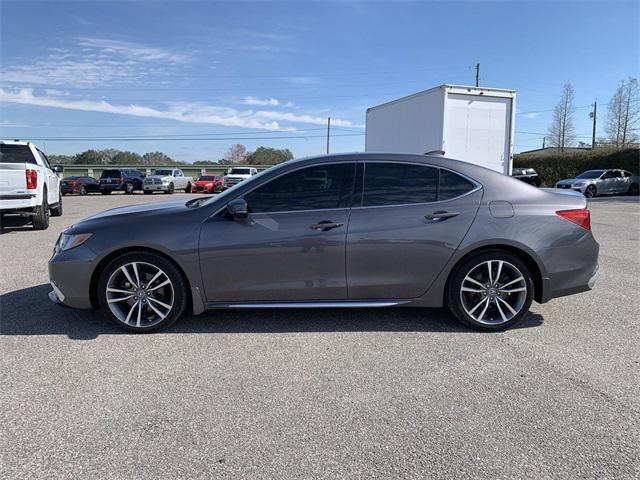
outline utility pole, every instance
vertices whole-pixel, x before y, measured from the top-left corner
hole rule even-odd
[[[330,148],[330,128],[331,122],[330,117],[328,117],[327,122],[327,129],[326,148],[326,153],[329,154]]]
[[[476,72],[475,85],[477,87],[479,87],[480,73],[480,65],[478,62],[475,67]]]
[[[547,136],[543,137],[542,148],[543,149],[545,149],[546,143],[546,137]]]
[[[589,113],[592,118],[593,122],[592,123],[592,149],[596,149],[596,133],[597,111],[597,98],[595,98],[593,106],[593,111]]]

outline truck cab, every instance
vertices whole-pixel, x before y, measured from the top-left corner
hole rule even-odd
[[[256,168],[252,167],[232,167],[228,169],[227,174],[224,179],[224,189],[229,188],[257,174],[258,172]]]
[[[16,214],[27,217],[31,217],[34,230],[42,230],[49,227],[49,216],[62,216],[62,199],[59,174],[64,170],[62,166],[51,167],[45,154],[31,142],[15,140],[0,140],[0,217],[6,214]]]

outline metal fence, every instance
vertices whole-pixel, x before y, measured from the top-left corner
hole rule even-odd
[[[73,164],[69,165],[65,164],[64,169],[63,176],[90,176],[95,178],[99,178],[103,170],[112,169],[133,169],[138,170],[146,175],[152,175],[156,169],[181,169],[185,176],[190,176],[196,179],[202,175],[207,174],[213,174],[224,175],[230,168],[237,167],[250,167],[255,168],[259,171],[267,169],[271,165],[172,165],[81,165]]]

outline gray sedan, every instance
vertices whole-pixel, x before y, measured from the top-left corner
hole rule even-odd
[[[582,193],[589,198],[599,195],[610,194],[621,194],[638,195],[639,191],[639,179],[628,171],[616,169],[598,169],[596,170],[589,170],[584,172],[572,179],[565,179],[556,183],[556,188],[563,189],[571,189]]]
[[[458,319],[474,328],[497,330],[514,325],[526,314],[532,301],[542,302],[591,289],[596,275],[599,247],[590,230],[590,217],[584,196],[545,191],[470,163],[429,156],[367,153],[316,157],[286,162],[265,171],[217,196],[112,209],[79,222],[61,234],[49,264],[52,300],[75,308],[98,309],[120,326],[134,332],[150,332],[170,325],[188,309],[195,314],[211,309],[270,308],[375,307],[402,306],[449,308]]]

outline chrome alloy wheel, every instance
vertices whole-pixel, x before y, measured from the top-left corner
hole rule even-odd
[[[477,322],[488,325],[497,325],[505,323],[512,319],[519,313],[526,301],[527,295],[527,283],[521,271],[511,263],[501,260],[490,260],[481,263],[470,270],[463,279],[460,290],[460,297],[462,305],[466,313]]]
[[[107,283],[106,292],[106,298],[110,311],[124,324],[137,327],[151,327],[159,323],[167,317],[173,308],[174,300],[174,290],[171,280],[165,272],[156,266],[145,262],[132,262],[121,266],[112,273]]]

